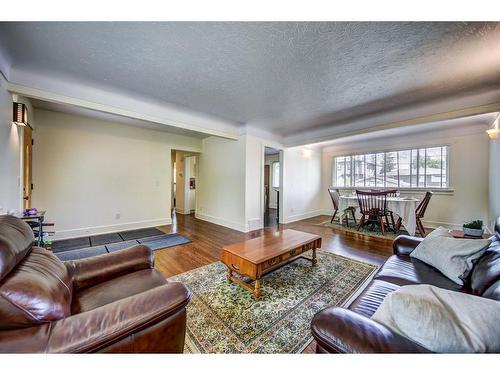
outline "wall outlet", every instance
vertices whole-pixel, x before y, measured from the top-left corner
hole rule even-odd
[[[116,213],[115,215],[115,219],[118,220],[121,218],[121,213]]]

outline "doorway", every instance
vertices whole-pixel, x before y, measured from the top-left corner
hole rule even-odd
[[[181,214],[183,215],[195,213],[196,209],[196,182],[198,165],[197,164],[197,154],[191,152],[176,150],[172,150],[172,186],[171,199],[173,211],[174,214]]]
[[[23,208],[31,208],[32,200],[32,192],[33,188],[32,177],[32,152],[33,146],[32,129],[29,124],[24,127],[23,142]]]
[[[280,198],[281,187],[280,185],[282,180],[281,175],[281,171],[280,150],[269,147],[265,147],[264,152],[264,176],[263,180],[264,186],[263,185],[264,197],[264,215],[263,219],[264,227],[273,227],[278,225],[280,220],[279,213],[281,196]]]

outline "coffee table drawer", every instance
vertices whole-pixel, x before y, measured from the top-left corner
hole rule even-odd
[[[266,270],[270,268],[274,267],[282,262],[282,256],[277,256],[277,257],[270,259],[262,263],[262,270]]]
[[[249,262],[244,259],[232,254],[223,251],[221,255],[221,259],[224,264],[230,269],[240,274],[255,278],[257,269],[255,265]]]
[[[299,248],[287,252],[281,256],[281,260],[284,261],[299,255],[303,253],[303,250],[300,248]]]

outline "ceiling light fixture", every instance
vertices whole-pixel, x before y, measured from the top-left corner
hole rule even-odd
[[[27,109],[25,104],[21,103],[13,103],[13,122],[18,126],[26,126],[28,122],[27,115]]]

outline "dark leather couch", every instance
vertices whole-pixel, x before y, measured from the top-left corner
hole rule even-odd
[[[408,236],[398,236],[393,243],[394,254],[385,263],[365,290],[347,309],[335,307],[329,307],[316,314],[311,325],[313,335],[317,343],[317,352],[322,353],[412,353],[427,352],[426,349],[370,319],[389,292],[396,290],[404,285],[428,284],[451,290],[472,294],[500,301],[500,218],[496,220],[495,232],[490,247],[477,262],[466,285],[462,286],[454,283],[434,268],[418,260],[411,258],[409,255],[422,239]]]
[[[186,306],[190,299],[190,291],[181,283],[170,283],[158,272],[154,270],[154,255],[148,247],[140,245],[112,253],[75,261],[62,262],[49,251],[33,246],[33,233],[27,224],[13,216],[0,216],[0,353],[76,353],[91,352],[136,353],[141,352],[182,353],[184,344],[186,323]]]

